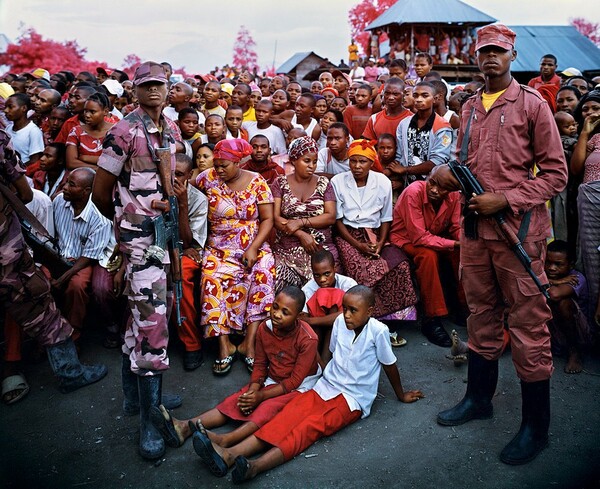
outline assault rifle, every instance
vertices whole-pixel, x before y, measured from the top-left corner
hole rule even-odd
[[[548,299],[551,299],[548,292],[549,284],[542,284],[533,270],[531,266],[532,261],[524,249],[520,239],[509,226],[505,219],[504,213],[501,211],[496,213],[492,216],[496,221],[503,236],[512,250],[515,254],[542,294]],[[463,193],[468,200],[473,194],[480,195],[485,192],[482,186],[466,165],[461,165],[458,161],[454,160],[448,163],[450,169],[460,185]]]
[[[46,229],[20,199],[14,194],[12,190],[2,183],[0,183],[0,192],[11,205],[20,221],[21,227],[25,240],[33,252],[34,260],[46,266],[53,278],[58,278],[71,268],[73,264],[65,260],[60,254],[57,239],[50,235]]]
[[[169,252],[171,267],[171,275],[174,291],[176,319],[179,327],[185,319],[181,316],[180,305],[182,298],[182,288],[181,257],[183,253],[183,244],[179,235],[179,212],[178,202],[173,187],[171,165],[171,153],[169,148],[159,148],[155,150],[157,158],[156,162],[160,176],[164,196],[164,200],[153,200],[151,205],[153,209],[159,210],[163,213],[152,220],[155,236],[155,246]]]

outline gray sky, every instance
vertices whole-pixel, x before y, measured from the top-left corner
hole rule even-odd
[[[170,61],[174,67],[185,66],[187,72],[204,73],[231,61],[233,44],[240,25],[246,25],[254,38],[261,68],[273,63],[274,54],[276,68],[297,51],[312,51],[337,63],[342,57],[346,59],[350,33],[347,17],[348,10],[359,0],[308,0],[298,1],[278,0],[230,0],[221,4],[217,1],[191,0],[0,0],[0,28],[12,41],[19,35],[19,26],[33,27],[45,37],[60,41],[76,39],[80,46],[88,49],[88,58],[107,62],[111,67],[120,68],[126,54],[134,53],[145,60]],[[467,3],[509,25],[567,25],[570,17],[581,16],[600,24],[600,0],[472,0]]]

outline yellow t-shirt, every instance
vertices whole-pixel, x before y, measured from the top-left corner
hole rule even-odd
[[[249,108],[243,115],[243,122],[252,121],[256,122],[255,110],[253,107],[249,107]]]
[[[493,93],[489,93],[489,94],[485,92],[482,93],[482,104],[487,112],[498,98],[508,89],[505,89],[498,92]]]

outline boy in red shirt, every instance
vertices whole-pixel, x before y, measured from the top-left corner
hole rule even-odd
[[[162,405],[151,409],[151,418],[154,425],[161,433],[167,445],[174,447],[178,447],[197,430],[219,445],[225,447],[232,446],[251,435],[274,416],[292,399],[313,387],[321,373],[317,363],[317,336],[307,323],[298,319],[305,303],[305,295],[298,287],[288,286],[278,293],[274,300],[270,313],[272,319],[262,322],[257,331],[254,369],[249,384],[227,398],[214,408],[189,420],[178,420],[172,417],[169,411]],[[230,420],[240,421],[244,423],[230,433],[219,434],[206,430],[224,425]]]
[[[368,121],[372,114],[373,109],[369,103],[372,95],[372,89],[370,85],[366,84],[362,84],[356,89],[355,96],[355,104],[349,106],[343,111],[344,119],[344,123],[348,128],[352,137],[356,139],[360,138],[364,131]]]

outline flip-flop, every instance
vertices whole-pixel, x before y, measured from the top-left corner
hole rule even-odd
[[[394,333],[390,333],[390,338],[391,346],[396,348],[399,347],[405,346],[407,344],[407,340],[404,338],[398,335],[397,332],[392,332]]]
[[[249,373],[252,373],[254,368],[255,359],[252,357],[244,357],[244,362]]]
[[[166,444],[171,447],[175,448],[179,447],[183,444],[184,440],[181,439],[175,428],[170,412],[162,405],[158,407],[154,406],[150,407],[150,419],[155,428],[160,432]]]
[[[223,459],[215,450],[209,438],[198,431],[196,431],[192,438],[194,450],[201,459],[207,466],[213,475],[220,477],[224,477],[228,471],[228,467]]]
[[[206,436],[208,436],[207,433],[206,429],[203,425],[201,421],[202,420],[197,420],[195,423],[191,420],[188,421],[188,426],[192,433],[192,434],[196,432],[197,431],[201,433]]]
[[[235,484],[240,484],[250,479],[247,476],[250,466],[249,461],[245,457],[240,455],[234,459],[234,468],[232,472],[232,482]]]
[[[214,375],[220,376],[224,376],[230,372],[232,363],[236,360],[236,354],[235,352],[222,359],[217,359],[214,363],[212,369]]]
[[[9,405],[17,402],[24,398],[29,392],[30,388],[23,374],[17,374],[6,377],[2,382],[2,386],[1,390],[2,400],[5,404]],[[7,395],[16,391],[21,391],[16,396],[9,399]]]

